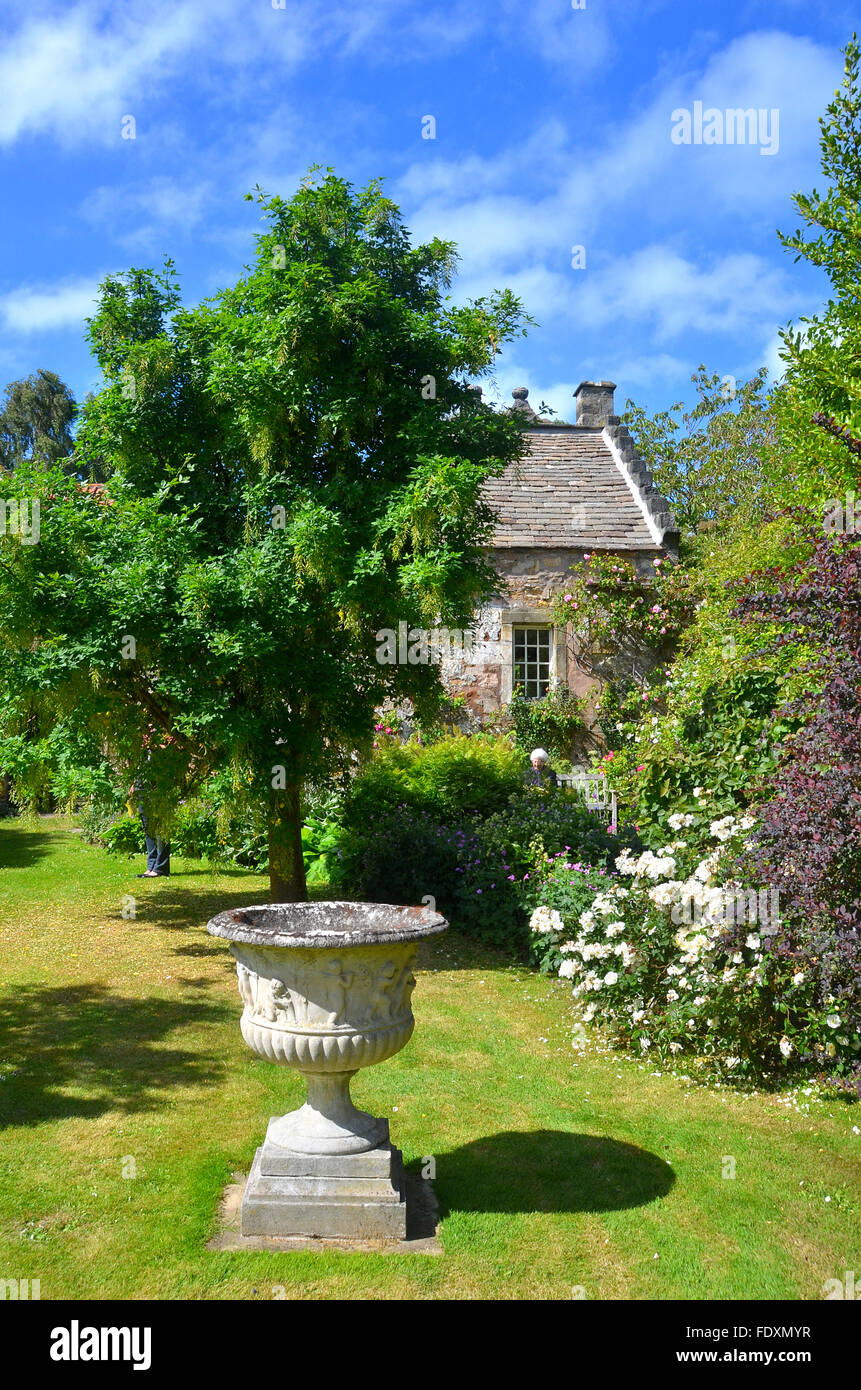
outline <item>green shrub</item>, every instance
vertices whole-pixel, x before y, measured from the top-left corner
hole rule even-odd
[[[506,714],[512,725],[518,749],[526,756],[536,747],[542,747],[556,760],[570,759],[577,743],[583,740],[585,732],[583,715],[586,704],[585,697],[576,696],[566,688],[559,688],[549,691],[543,698],[527,699],[518,685],[513,692]]]
[[[145,853],[145,838],[142,824],[139,817],[126,814],[105,827],[101,833],[100,840],[111,853],[133,855]]]
[[[353,823],[343,831],[339,860],[344,881],[361,899],[418,905],[429,897],[455,928],[476,939],[508,949],[523,958],[529,946],[528,924],[545,863],[553,856],[605,866],[631,836],[615,837],[576,797],[567,792],[520,786],[517,796],[491,815],[472,814],[444,819],[426,809],[404,805],[369,816],[363,823]]]
[[[346,825],[360,827],[371,817],[391,811],[401,806],[445,818],[473,814],[488,815],[499,809],[523,787],[524,765],[522,757],[506,737],[450,735],[428,746],[416,740],[401,744],[389,739],[380,739],[380,746],[364,769],[355,778],[347,798]]]

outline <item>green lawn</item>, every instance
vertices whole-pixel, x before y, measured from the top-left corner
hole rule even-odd
[[[414,1000],[417,1030],[405,1051],[354,1081],[356,1103],[391,1118],[393,1137],[416,1172],[424,1155],[435,1157],[443,1255],[207,1252],[221,1192],[235,1170],[246,1170],[270,1117],[300,1103],[301,1079],[255,1058],[238,1033],[240,1006],[230,951],[205,934],[205,923],[217,910],[265,898],[265,881],[245,871],[213,872],[196,861],[176,861],[170,882],[135,880],[140,861],[118,859],[84,843],[65,820],[50,817],[33,826],[0,821],[0,1278],[40,1278],[42,1298],[271,1298],[277,1285],[291,1298],[570,1298],[576,1285],[591,1299],[821,1299],[823,1281],[861,1267],[858,1205],[860,1109],[836,1098],[808,1099],[809,1114],[775,1096],[712,1092],[613,1053],[582,1055],[572,1050],[569,989],[461,942],[453,932],[425,950]],[[123,919],[121,901],[128,892],[138,898],[137,918]],[[721,1176],[732,1157],[736,1178]]]

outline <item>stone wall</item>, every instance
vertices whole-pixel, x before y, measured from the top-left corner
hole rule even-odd
[[[499,589],[476,616],[471,660],[458,653],[442,658],[441,675],[451,695],[463,697],[473,718],[480,719],[507,704],[511,696],[512,632],[513,625],[551,622],[550,605],[563,588],[574,564],[583,558],[583,550],[570,548],[548,549],[511,549],[494,551],[493,562],[500,579]],[[557,685],[566,686],[575,694],[591,696],[590,705],[598,693],[598,682],[579,666],[577,659],[577,641],[570,627],[555,630],[551,666]],[[644,578],[650,574],[656,551],[624,554]]]

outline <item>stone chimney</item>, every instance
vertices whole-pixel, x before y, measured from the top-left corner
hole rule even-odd
[[[578,425],[599,429],[616,422],[614,414],[614,392],[617,385],[610,381],[585,381],[580,383],[574,394],[576,405],[576,421]]]

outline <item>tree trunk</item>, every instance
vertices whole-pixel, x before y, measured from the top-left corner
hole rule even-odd
[[[297,782],[282,790],[270,790],[268,833],[270,888],[270,899],[273,903],[307,901],[307,894],[302,846],[301,787]]]

